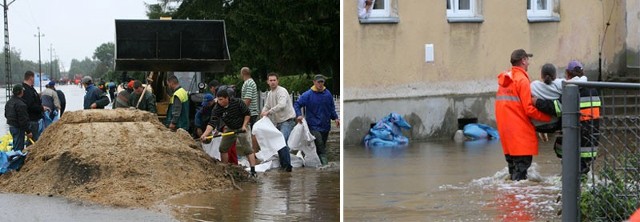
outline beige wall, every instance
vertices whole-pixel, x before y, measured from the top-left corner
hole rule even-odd
[[[495,76],[500,72],[510,67],[509,56],[513,49],[523,48],[535,55],[529,68],[532,80],[539,78],[540,67],[547,62],[555,64],[561,72],[572,58],[580,60],[593,75],[598,68],[598,55],[606,18],[613,11],[611,25],[607,33],[603,50],[604,67],[608,73],[617,73],[619,67],[623,67],[625,34],[625,1],[585,0],[559,0],[558,10],[560,15],[560,22],[531,23],[527,21],[525,1],[506,1],[488,0],[480,1],[484,23],[447,23],[445,1],[403,0],[396,2],[400,22],[396,24],[360,24],[357,18],[356,1],[344,1],[344,102],[380,98],[385,98],[456,94],[470,94],[495,91]],[[425,63],[425,44],[434,44],[435,63]]]
[[[627,65],[628,67],[636,69],[640,69],[640,0],[627,0],[626,11],[627,34],[626,39],[626,44],[628,64]]]

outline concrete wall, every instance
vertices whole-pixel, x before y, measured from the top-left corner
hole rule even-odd
[[[627,12],[626,15],[626,26],[627,32],[625,42],[626,40],[627,63],[627,67],[635,69],[640,69],[640,0],[627,0],[626,3]]]
[[[349,121],[344,127],[344,145],[361,144],[371,125],[390,113],[395,112],[401,114],[407,121],[412,126],[412,130],[406,131],[404,135],[413,140],[423,140],[431,138],[450,138],[458,128],[458,119],[467,118],[478,118],[478,122],[491,125],[495,125],[494,107],[495,98],[495,93],[483,93],[485,94],[463,95],[451,95],[420,97],[396,99],[364,100],[345,102],[345,110],[343,118]]]
[[[447,23],[445,1],[394,0],[399,22],[394,24],[361,24],[357,18],[356,0],[344,2],[344,61],[343,88],[345,144],[356,144],[363,138],[370,123],[392,112],[396,112],[411,120],[414,127],[410,136],[414,139],[424,139],[448,137],[457,129],[457,118],[479,118],[480,122],[493,124],[494,118],[492,97],[497,89],[496,75],[510,67],[509,56],[514,49],[523,48],[534,54],[529,67],[530,79],[539,79],[539,70],[543,64],[549,62],[555,64],[561,74],[569,61],[575,59],[582,61],[590,79],[596,80],[598,76],[598,53],[602,47],[603,66],[605,70],[604,79],[626,68],[624,43],[627,37],[625,18],[628,1],[574,0],[562,0],[555,6],[560,18],[559,22],[530,23],[527,19],[526,1],[480,1],[480,10],[484,19],[483,23]],[[435,61],[430,63],[425,62],[425,44],[434,44]],[[612,17],[606,36],[604,34],[605,20]]]

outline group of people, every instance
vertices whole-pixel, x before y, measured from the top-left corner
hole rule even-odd
[[[339,126],[339,118],[335,110],[335,106],[332,95],[324,85],[326,78],[322,75],[315,75],[311,88],[302,94],[297,101],[293,102],[287,89],[279,85],[279,74],[272,72],[267,74],[267,81],[269,88],[264,106],[258,111],[258,92],[255,82],[251,76],[251,70],[247,67],[243,67],[240,72],[244,81],[240,98],[234,98],[234,91],[232,87],[224,87],[214,80],[209,84],[212,95],[206,95],[203,104],[203,109],[198,112],[198,116],[210,116],[208,123],[199,125],[201,133],[200,137],[204,142],[209,135],[221,132],[242,132],[223,137],[219,149],[223,162],[230,162],[234,155],[230,153],[235,143],[237,149],[246,155],[251,167],[251,173],[255,176],[255,154],[258,150],[256,139],[251,136],[251,129],[259,118],[268,118],[284,136],[286,142],[295,124],[301,124],[305,117],[312,134],[316,137],[315,142],[317,152],[323,164],[327,164],[326,149],[326,143],[330,129],[331,120],[335,120],[337,126]],[[292,171],[289,146],[286,145],[278,150],[278,155],[281,169],[288,172]],[[200,117],[195,120],[201,123],[207,122]],[[304,116],[301,108],[305,109]]]
[[[562,155],[562,135],[557,131],[561,130],[561,113],[562,81],[587,81],[582,64],[578,61],[570,61],[565,71],[565,79],[556,78],[556,69],[553,64],[547,63],[541,69],[541,80],[530,82],[528,72],[529,58],[533,56],[522,49],[517,49],[512,52],[510,61],[512,65],[511,69],[498,74],[498,88],[495,105],[497,126],[501,139],[503,151],[511,180],[527,180],[527,171],[532,162],[532,156],[538,154],[538,142],[536,131],[542,133],[553,133],[558,132],[555,143],[554,150],[560,159]],[[597,153],[600,112],[600,100],[596,89],[580,88],[580,123],[581,135],[580,146],[575,148],[580,151],[580,173],[585,175],[589,172],[591,163],[596,157]]]
[[[257,86],[251,75],[251,70],[247,66],[239,70],[244,81],[239,99],[235,95],[235,87],[221,84],[215,80],[209,82],[209,92],[204,95],[202,104],[196,113],[194,122],[196,135],[205,141],[209,135],[221,132],[238,132],[223,137],[219,148],[223,162],[237,163],[236,150],[247,157],[251,166],[251,172],[255,175],[255,154],[259,149],[257,141],[250,131],[259,118],[268,118],[283,135],[286,142],[293,128],[305,118],[311,132],[315,138],[315,145],[322,164],[327,164],[326,144],[331,126],[331,120],[335,120],[338,128],[340,123],[335,107],[333,96],[325,86],[326,77],[322,75],[314,76],[313,85],[294,102],[286,89],[279,85],[279,74],[272,72],[267,75],[268,91],[264,106],[259,111]],[[64,94],[59,90],[55,90],[55,82],[49,83],[40,95],[33,87],[35,73],[26,71],[23,83],[13,87],[13,95],[5,107],[5,113],[14,141],[14,149],[23,150],[26,136],[36,141],[41,131],[38,128],[42,119],[49,122],[63,113],[66,105]],[[114,108],[133,108],[157,113],[156,98],[139,80],[132,80],[123,85],[125,89],[116,94],[111,92],[111,83],[95,83],[91,77],[85,75],[80,82],[86,91],[83,102],[84,109],[103,109],[111,102]],[[171,93],[165,124],[168,128],[175,131],[179,128],[189,131],[189,96],[187,91],[181,87],[176,76],[169,76],[166,81]],[[278,150],[280,165],[283,170],[291,173],[290,147],[286,145]]]
[[[38,93],[34,88],[35,76],[34,72],[30,71],[26,71],[23,79],[23,83],[12,86],[12,95],[5,105],[5,115],[10,133],[13,139],[13,150],[18,151],[22,151],[27,146],[37,141],[44,129],[64,113],[66,106],[66,101],[64,93],[60,90],[55,90],[55,81],[50,81],[42,92]],[[25,137],[30,139],[25,142]]]

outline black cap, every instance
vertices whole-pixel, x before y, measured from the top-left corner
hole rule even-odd
[[[326,79],[326,77],[325,76],[321,74],[318,74],[314,76],[314,80],[317,81],[325,81]]]
[[[528,53],[523,49],[517,49],[512,52],[510,61],[513,65],[524,58],[533,57],[533,54]]]
[[[18,94],[24,90],[24,88],[22,84],[17,84],[13,86],[12,91],[13,95],[17,95]]]

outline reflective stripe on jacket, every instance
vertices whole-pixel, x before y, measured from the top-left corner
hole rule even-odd
[[[538,155],[538,142],[533,124],[531,123],[530,118],[545,122],[549,121],[551,117],[537,110],[532,103],[529,77],[525,70],[521,67],[513,66],[510,71],[505,72],[498,74],[498,81],[499,85],[496,97],[495,106],[496,120],[502,146],[504,154],[514,155],[512,156],[534,155]]]
[[[170,99],[170,103],[167,112],[167,124],[168,126],[171,122],[175,122],[177,128],[181,128],[189,131],[189,117],[188,119],[189,111],[188,95],[187,91],[180,87],[173,94]],[[172,121],[175,115],[173,109],[175,96],[179,99],[181,103],[180,115],[178,117],[177,121]]]
[[[599,130],[600,112],[601,102],[597,89],[581,88],[580,91],[579,106],[581,115],[580,116],[580,129],[581,133],[580,144],[580,157],[585,158],[596,158],[599,142]]]

